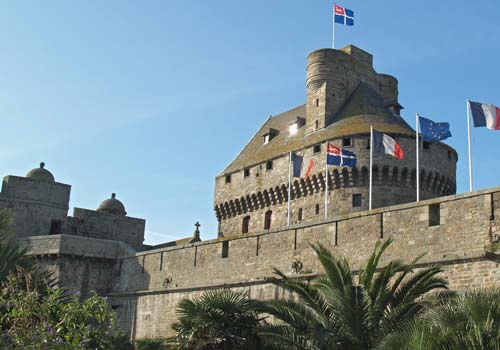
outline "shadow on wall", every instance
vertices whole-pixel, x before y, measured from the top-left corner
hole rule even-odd
[[[139,309],[137,292],[149,290],[151,277],[145,267],[146,255],[142,255],[123,258],[116,260],[113,275],[114,286],[106,292],[108,293],[112,290],[116,292],[108,295],[108,301],[112,308],[115,312],[117,325],[133,339],[135,338],[137,322],[148,321],[151,316],[149,313],[142,313]],[[164,284],[170,283],[166,277]]]

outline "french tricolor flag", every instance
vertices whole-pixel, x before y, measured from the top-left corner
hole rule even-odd
[[[471,111],[473,119],[474,127],[486,127],[492,130],[500,130],[500,109],[494,105],[490,104],[484,104],[476,102],[469,101]]]
[[[397,143],[395,139],[386,134],[381,133],[373,130],[373,152],[384,153],[391,155],[396,158],[401,160],[404,159],[404,152],[399,143]]]
[[[313,159],[300,156],[293,154],[292,153],[293,171],[293,176],[296,177],[302,177],[306,179],[308,178],[314,167],[315,163]]]

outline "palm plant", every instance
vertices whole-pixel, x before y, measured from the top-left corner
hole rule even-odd
[[[319,244],[312,246],[324,270],[325,274],[308,282],[289,278],[279,270],[274,271],[281,279],[274,282],[297,296],[298,302],[292,299],[267,301],[260,305],[260,310],[274,317],[276,323],[264,326],[259,333],[266,343],[284,349],[332,350],[336,349],[351,350],[372,349],[386,336],[400,329],[401,325],[421,312],[426,302],[421,297],[434,289],[447,288],[447,281],[435,276],[443,271],[437,266],[414,271],[420,256],[408,264],[398,260],[391,261],[383,267],[379,268],[380,259],[393,240],[378,242],[364,269],[359,272],[357,282],[346,259],[336,257],[326,248]]]
[[[11,218],[8,212],[4,208],[0,212],[0,283],[6,280],[8,275],[12,272],[15,272],[18,267],[29,269],[33,267],[34,263],[31,257],[26,256],[26,249],[22,247],[18,241],[9,237],[7,230],[11,223]]]
[[[224,349],[263,349],[257,335],[257,329],[262,321],[256,310],[254,301],[248,299],[245,294],[227,290],[215,290],[204,293],[200,298],[192,300],[186,299],[181,301],[177,310],[179,320],[172,327],[176,333],[175,337],[169,339],[169,343],[176,345],[178,349],[197,349],[201,350]]]
[[[471,291],[459,293],[455,296],[447,299],[425,312],[425,314],[400,332],[391,335],[381,343],[379,349],[384,350],[448,350],[457,349],[480,350],[500,350],[500,289],[489,290]]]

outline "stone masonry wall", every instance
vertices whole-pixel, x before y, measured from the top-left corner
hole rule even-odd
[[[248,215],[250,219],[249,233],[261,232],[264,228],[264,219],[266,211],[273,210],[272,228],[286,226],[287,212],[287,196],[289,156],[285,155],[273,160],[273,170],[265,170],[265,163],[250,168],[250,176],[244,176],[244,170],[231,174],[231,181],[227,183],[224,176],[216,178],[215,204],[220,226],[219,231],[225,236],[242,233],[243,218]],[[346,149],[353,151],[358,157],[356,168],[344,168],[337,166],[329,166],[329,217],[368,209],[369,135],[352,136],[352,146]],[[374,154],[374,166],[378,168],[374,173],[373,208],[412,202],[415,198],[415,171],[415,140],[407,137],[395,136],[405,151],[405,160],[399,160],[384,154]],[[302,208],[302,222],[313,222],[324,217],[324,176],[326,143],[322,143],[320,151],[315,153],[312,146],[296,152],[297,154],[314,159],[315,167],[308,180],[293,178],[292,195],[292,223],[298,223],[298,210]],[[444,143],[429,143],[429,149],[422,149],[421,162],[421,199],[429,199],[455,193],[456,153]],[[362,195],[361,207],[352,208],[352,195],[356,193]],[[342,138],[330,142],[341,148]],[[316,204],[321,208],[316,215]]]
[[[195,296],[210,288],[229,287],[248,291],[253,298],[272,298],[282,295],[282,290],[266,282],[266,278],[272,276],[272,268],[276,267],[288,274],[299,276],[291,265],[297,260],[303,263],[302,273],[314,275],[322,272],[309,243],[320,242],[337,254],[348,258],[353,269],[357,270],[366,260],[378,240],[392,237],[394,242],[388,250],[382,263],[395,258],[407,261],[425,252],[422,264],[440,264],[443,268],[452,288],[489,287],[500,285],[500,270],[497,265],[497,257],[492,248],[492,234],[498,228],[497,219],[500,214],[500,187],[490,190],[389,207],[341,216],[313,224],[303,224],[256,235],[224,240],[215,240],[191,244],[183,247],[167,248],[145,252],[121,258],[119,275],[109,296],[112,304],[119,313],[122,327],[136,337],[167,335],[170,331],[169,326],[175,318],[175,309],[178,302],[186,297]],[[227,257],[223,257],[223,253],[227,248]]]

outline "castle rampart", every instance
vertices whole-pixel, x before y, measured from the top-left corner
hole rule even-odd
[[[494,189],[395,206],[334,217],[330,220],[299,225],[244,237],[206,241],[185,246],[148,251],[119,259],[121,267],[120,276],[128,276],[117,279],[110,297],[117,310],[122,314],[123,326],[139,337],[165,335],[170,331],[168,325],[175,317],[175,307],[182,298],[199,294],[205,290],[223,286],[249,291],[252,297],[267,298],[281,295],[281,291],[266,281],[272,274],[272,268],[277,267],[291,276],[304,277],[320,273],[320,267],[308,243],[320,242],[337,254],[348,258],[353,268],[358,269],[366,260],[378,240],[392,237],[394,241],[384,258],[410,260],[421,254],[426,254],[420,263],[442,265],[452,288],[499,286],[500,276],[494,244],[500,231],[500,188]],[[130,315],[138,319],[131,323]]]

